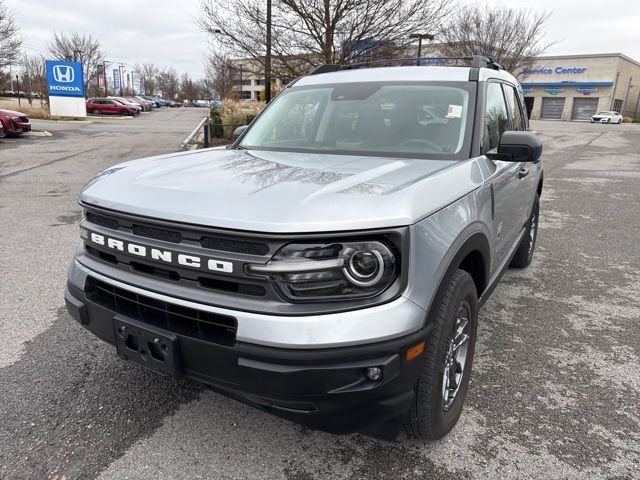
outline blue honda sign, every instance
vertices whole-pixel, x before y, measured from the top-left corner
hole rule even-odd
[[[82,64],[78,62],[62,61],[54,61],[46,60],[46,70],[48,85],[48,92],[50,96],[79,97],[85,97]]]

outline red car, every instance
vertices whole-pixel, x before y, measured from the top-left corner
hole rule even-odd
[[[31,131],[31,125],[28,116],[25,114],[20,112],[9,110],[4,110],[0,109],[0,122],[2,125],[5,135],[9,137],[14,137],[26,132]]]
[[[131,106],[122,103],[110,98],[91,98],[86,103],[86,112],[95,114],[99,113],[104,114],[109,114],[128,115],[132,116],[136,115],[140,112]]]

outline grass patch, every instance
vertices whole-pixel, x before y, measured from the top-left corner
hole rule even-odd
[[[48,110],[43,108],[35,108],[27,106],[25,107],[20,107],[19,111],[26,114],[31,119],[50,119],[52,118]]]

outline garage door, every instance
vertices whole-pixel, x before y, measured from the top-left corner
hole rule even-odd
[[[542,105],[541,118],[549,120],[561,120],[564,107],[565,98],[546,97],[542,99]]]
[[[571,120],[589,120],[591,116],[597,113],[598,98],[574,98],[573,103],[572,113]]]

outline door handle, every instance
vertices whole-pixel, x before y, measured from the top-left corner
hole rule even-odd
[[[529,174],[529,169],[524,167],[519,170],[519,174],[518,175],[520,179],[524,178],[525,177]]]

